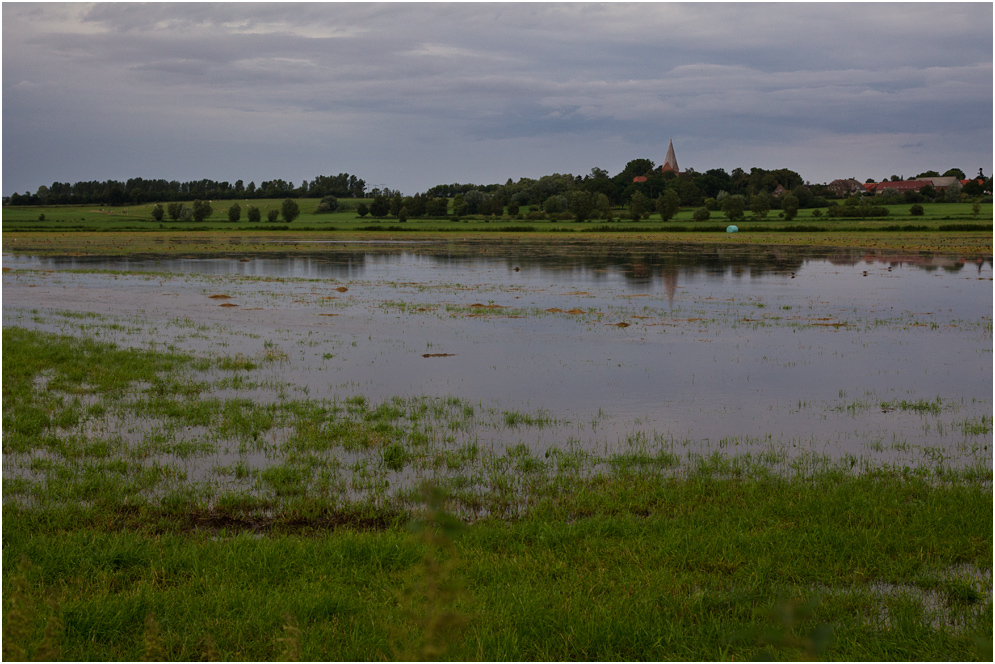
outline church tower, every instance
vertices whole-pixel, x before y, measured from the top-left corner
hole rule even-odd
[[[675,175],[679,175],[680,173],[675,154],[672,141],[671,139],[663,166],[661,168],[661,172],[667,172],[669,171],[675,173]]]

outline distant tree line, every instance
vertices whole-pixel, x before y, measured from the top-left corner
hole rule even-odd
[[[555,174],[535,180],[525,178],[516,183],[508,182],[502,187],[492,186],[483,191],[493,194],[500,193],[519,206],[544,205],[551,195],[568,197],[572,191],[584,191],[594,196],[604,195],[613,207],[629,205],[637,193],[654,202],[670,190],[675,193],[682,207],[704,205],[707,198],[717,198],[722,194],[752,196],[760,192],[772,193],[780,186],[787,191],[804,185],[804,179],[799,174],[788,169],[768,170],[753,167],[748,173],[738,167],[729,173],[722,169],[713,169],[701,174],[689,169],[679,175],[670,172],[662,173],[650,159],[637,159],[629,162],[621,172],[613,176],[599,168],[594,168],[585,177]]]
[[[246,186],[241,179],[233,183],[205,179],[186,182],[172,180],[133,178],[123,182],[114,180],[78,182],[74,184],[55,182],[50,186],[41,186],[35,194],[14,194],[3,202],[13,205],[79,205],[98,204],[114,206],[118,205],[181,201],[280,198],[322,198],[326,196],[341,198],[363,198],[366,194],[366,184],[364,180],[346,172],[334,176],[318,175],[312,181],[304,180],[297,186],[281,179],[261,182],[258,186],[252,181]]]
[[[365,181],[347,173],[304,180],[297,186],[283,180],[264,181],[259,185],[206,180],[183,182],[135,178],[123,183],[111,180],[103,182],[55,183],[50,187],[40,187],[35,194],[15,194],[4,202],[14,205],[89,204],[112,205],[268,198],[321,198],[316,213],[343,210],[340,198],[365,198],[354,207],[360,216],[406,218],[456,216],[510,216],[525,219],[642,219],[655,212],[668,221],[682,208],[695,208],[694,219],[704,220],[717,210],[733,220],[742,218],[747,210],[760,220],[772,213],[778,217],[792,220],[800,209],[828,207],[839,196],[825,184],[807,184],[799,173],[789,169],[711,169],[701,173],[690,168],[679,174],[659,170],[651,159],[633,159],[615,176],[597,166],[584,176],[558,173],[499,184],[444,183],[409,197],[382,185],[367,191]],[[928,188],[903,194],[903,201],[911,203],[933,200],[935,193]],[[831,216],[868,215],[880,212],[864,206],[856,210],[842,208],[830,211]],[[991,190],[990,178],[984,184],[968,183],[962,193],[972,196]],[[194,217],[194,208],[178,212],[180,219]],[[945,200],[961,197],[959,189],[948,190]],[[876,202],[892,203],[891,193]],[[257,214],[249,208],[245,211],[251,220]],[[945,174],[964,175],[958,168]],[[936,171],[926,171],[922,176],[933,175]],[[229,218],[237,213],[231,208]]]
[[[738,168],[729,173],[720,168],[698,173],[690,169],[680,175],[660,172],[651,159],[634,159],[621,172],[613,176],[603,169],[594,168],[585,177],[558,173],[534,179],[507,180],[504,184],[481,185],[462,183],[438,185],[412,197],[384,197],[376,199],[367,212],[373,217],[396,216],[403,212],[403,217],[440,216],[442,202],[452,198],[451,215],[458,217],[470,215],[495,216],[506,215],[530,219],[557,219],[583,221],[588,219],[645,218],[655,211],[668,221],[683,207],[700,207],[718,211],[723,200],[732,197],[726,205],[735,205],[740,201],[751,201],[750,209],[780,209],[781,205],[777,195],[781,191],[793,194],[794,207],[825,206],[827,193],[821,185],[808,187],[798,173],[788,169],[768,170],[754,168],[747,172]]]

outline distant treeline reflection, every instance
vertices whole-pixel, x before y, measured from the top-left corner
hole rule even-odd
[[[714,278],[782,275],[789,278],[802,270],[807,261],[825,261],[835,265],[882,264],[955,272],[972,265],[980,271],[985,264],[992,265],[991,257],[981,259],[945,254],[887,252],[856,249],[742,245],[729,246],[670,243],[613,243],[469,242],[376,245],[320,244],[302,241],[291,251],[228,253],[200,253],[187,257],[152,255],[132,255],[128,257],[72,256],[32,257],[12,257],[4,263],[12,266],[57,269],[96,269],[221,274],[281,277],[355,279],[376,271],[388,271],[402,259],[431,261],[437,267],[469,270],[503,264],[510,274],[516,271],[582,271],[595,281],[619,274],[632,283],[648,283],[660,279],[668,281],[680,276],[702,275]]]

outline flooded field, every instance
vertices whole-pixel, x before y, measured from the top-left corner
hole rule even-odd
[[[83,420],[64,432],[119,441],[122,453],[164,437],[156,463],[178,463],[187,479],[248,487],[275,466],[285,467],[293,444],[317,454],[310,466],[344,465],[356,477],[369,471],[373,483],[406,485],[413,477],[449,469],[475,487],[487,481],[464,467],[495,459],[532,458],[540,468],[567,453],[604,463],[633,454],[679,459],[752,458],[769,466],[837,464],[960,469],[992,466],[992,263],[944,256],[873,256],[856,253],[763,249],[707,251],[677,246],[642,251],[580,250],[402,243],[365,247],[316,243],[311,255],[201,258],[44,258],[4,255],[3,325],[115,343],[124,348],[187,353],[214,361],[184,376],[217,414],[237,403],[246,419],[266,408],[270,418],[247,434],[233,433],[208,417],[197,424],[137,408]],[[369,427],[362,445],[301,443],[311,425],[326,442],[336,417]],[[5,437],[4,476],[28,478],[39,451],[13,453]],[[296,414],[272,415],[293,402]],[[302,422],[301,403],[315,421]]]

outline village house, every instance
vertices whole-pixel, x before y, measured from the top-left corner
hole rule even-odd
[[[861,185],[870,193],[880,195],[888,191],[894,191],[901,194],[911,191],[918,192],[927,185],[932,187],[936,192],[941,193],[951,186],[963,184],[958,178],[953,176],[924,176],[914,180],[872,182]],[[834,184],[841,181],[834,181]]]
[[[917,193],[924,187],[932,184],[927,178],[919,180],[887,181],[876,183],[866,183],[865,186],[869,192],[873,192],[876,195],[881,195],[888,191],[894,191],[900,194],[912,191]]]
[[[950,186],[961,181],[956,177],[950,176],[942,176],[938,177],[923,177],[918,179],[926,181],[932,185],[936,191],[941,192],[946,190]]]
[[[991,190],[984,188],[986,181],[984,178],[980,177],[978,178],[974,178],[962,180],[960,182],[962,187],[969,184],[975,183],[981,187],[984,195],[991,195]]]
[[[838,197],[846,197],[855,194],[864,193],[866,190],[863,184],[855,179],[852,178],[848,179],[838,179],[833,181],[826,186],[828,190]]]

